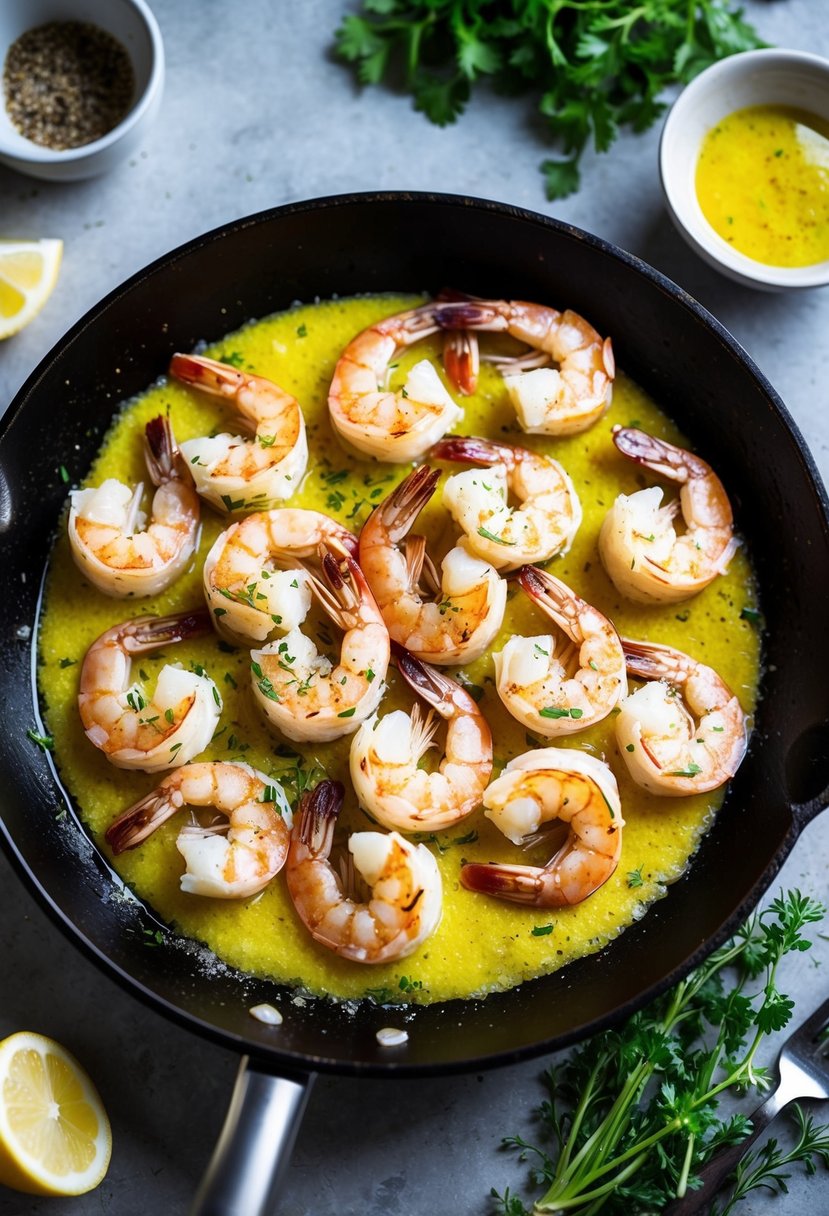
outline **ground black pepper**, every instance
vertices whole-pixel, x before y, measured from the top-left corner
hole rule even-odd
[[[135,84],[131,62],[125,49],[112,35],[92,24],[77,22],[51,22],[25,31],[9,48],[4,65],[3,80],[5,106],[13,124],[23,136],[40,145],[58,150],[85,145],[103,136],[120,122],[132,104]]]

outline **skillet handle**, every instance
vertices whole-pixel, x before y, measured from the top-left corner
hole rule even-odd
[[[261,1070],[246,1055],[241,1061],[225,1122],[212,1157],[190,1210],[190,1216],[266,1216],[274,1210],[281,1175],[288,1162],[303,1115],[314,1077],[307,1074],[296,1074],[292,1077],[276,1076]]]

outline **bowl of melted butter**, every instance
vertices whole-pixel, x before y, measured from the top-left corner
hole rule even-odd
[[[702,72],[683,92],[667,117],[660,144],[660,176],[669,213],[682,236],[709,264],[739,283],[763,290],[778,291],[829,285],[829,60],[803,52],[768,49],[735,55]]]

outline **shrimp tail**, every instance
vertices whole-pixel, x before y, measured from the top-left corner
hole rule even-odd
[[[452,384],[458,391],[467,396],[472,394],[476,391],[480,364],[480,354],[478,341],[474,332],[463,330],[453,330],[446,333],[443,349],[443,362],[445,370]]]
[[[177,353],[172,356],[169,368],[170,375],[185,383],[217,396],[234,397],[248,377],[232,366],[206,357]]]
[[[462,885],[469,890],[493,896],[513,902],[531,905],[539,905],[544,887],[545,870],[534,867],[489,863],[467,863],[461,867],[460,876]]]
[[[327,586],[314,575],[310,575],[311,587],[321,606],[338,627],[344,630],[355,628],[358,623],[361,604],[367,599],[374,603],[370,589],[360,568],[347,549],[330,540],[320,543],[319,551],[323,577]]]
[[[330,780],[322,780],[313,790],[304,792],[299,803],[297,824],[294,830],[302,844],[306,846],[312,855],[317,858],[327,858],[331,850],[336,822],[343,805],[345,792],[341,782]]]
[[[648,681],[667,680],[673,683],[684,683],[688,675],[679,659],[679,653],[668,647],[664,647],[654,643],[640,642],[625,638],[621,638],[628,674]]]
[[[435,566],[426,549],[427,542],[424,536],[415,534],[406,537],[402,545],[406,563],[408,580],[411,587],[420,587],[422,578],[431,593],[436,594],[440,592],[440,577]]]
[[[190,478],[190,472],[179,450],[174,437],[169,416],[160,415],[146,423],[144,444],[146,465],[153,484],[158,486],[175,479]]]
[[[124,649],[131,653],[139,653],[151,651],[161,646],[204,635],[211,632],[211,624],[210,615],[206,609],[197,609],[163,617],[144,616],[125,624],[123,639]]]
[[[106,830],[105,837],[115,855],[136,847],[179,810],[183,803],[181,794],[162,785],[124,811]]]
[[[473,327],[477,330],[502,331],[508,329],[508,320],[498,310],[486,301],[469,299],[438,303],[434,310],[434,322],[439,328],[449,330],[465,330]]]
[[[392,639],[391,650],[399,671],[414,692],[446,719],[455,716],[459,710],[475,714],[478,711],[474,701],[464,689],[456,682],[439,670],[417,658],[401,645]]]
[[[424,464],[415,469],[376,509],[379,514],[379,519],[387,531],[392,542],[396,544],[406,535],[415,518],[431,498],[434,492],[441,475],[439,470],[435,470]]]
[[[504,462],[506,458],[512,456],[512,452],[501,445],[477,437],[465,436],[451,436],[440,441],[432,447],[429,454],[432,458],[446,461],[467,463],[478,466],[487,467]]]
[[[538,607],[572,638],[577,625],[573,608],[577,598],[567,586],[548,572],[531,565],[527,565],[521,568],[516,577],[521,587]]]
[[[637,463],[642,464],[658,475],[674,481],[683,483],[688,480],[694,459],[691,454],[663,440],[635,428],[615,425],[612,432],[613,441],[617,448],[623,455]]]

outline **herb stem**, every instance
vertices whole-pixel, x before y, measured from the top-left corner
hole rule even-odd
[[[688,1137],[681,1173],[677,1183],[676,1192],[676,1196],[679,1200],[684,1197],[686,1193],[695,1142],[695,1133],[691,1132]]]

